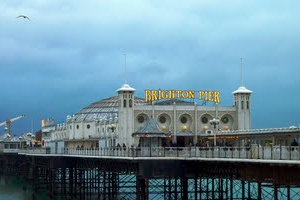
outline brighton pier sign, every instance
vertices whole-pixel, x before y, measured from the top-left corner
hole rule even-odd
[[[159,100],[164,99],[174,99],[178,98],[189,99],[195,99],[195,96],[200,100],[208,101],[220,104],[220,92],[218,91],[200,90],[202,91],[186,90],[162,90],[158,89],[160,90],[145,90],[145,96],[146,102]]]

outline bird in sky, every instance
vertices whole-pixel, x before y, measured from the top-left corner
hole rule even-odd
[[[22,15],[20,15],[15,18],[22,18],[30,20],[28,16]]]

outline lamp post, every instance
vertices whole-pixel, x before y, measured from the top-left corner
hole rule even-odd
[[[20,142],[18,150],[19,149],[23,148],[22,147],[22,141],[23,137],[21,136],[20,135],[19,140]]]
[[[213,124],[214,128],[214,146],[216,146],[216,127],[219,123],[221,121],[217,118],[213,118],[213,119],[209,121],[212,126]]]
[[[109,142],[109,146],[112,147],[113,145],[113,143],[112,140],[113,142],[112,137],[113,137],[112,134],[113,134],[112,131],[112,126],[110,123],[108,126],[108,131],[107,135],[108,133]]]
[[[113,145],[116,145],[114,144],[115,136],[115,132],[116,128],[115,124],[111,124],[110,128],[112,132],[111,134],[112,140]]]
[[[115,134],[116,126],[115,124],[110,124],[109,126],[108,124],[108,128],[110,131],[111,145],[112,146],[116,145],[114,143]]]

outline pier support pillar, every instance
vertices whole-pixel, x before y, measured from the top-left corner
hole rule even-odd
[[[185,177],[181,177],[181,181],[182,193],[182,200],[188,200],[188,179]]]
[[[37,199],[38,188],[38,184],[39,184],[37,180],[38,180],[38,177],[37,172],[38,174],[37,170],[38,171],[37,167],[33,167],[33,173],[32,171],[33,175],[33,179],[32,183],[33,182],[32,186],[33,186],[32,194],[32,198],[33,200],[37,200],[38,198]]]
[[[258,190],[257,195],[258,193],[257,199],[259,200],[263,199],[261,198],[262,196],[261,191],[262,193],[261,181],[258,181]]]
[[[148,194],[148,179],[146,178],[138,177],[137,175],[136,182],[136,193],[137,191],[136,198],[138,200],[147,200],[149,199]]]
[[[70,167],[69,170],[69,188],[70,194],[73,194],[74,189],[73,191],[74,186],[73,175],[74,177],[73,171],[73,167]]]
[[[197,177],[194,177],[194,189],[195,187],[194,195],[195,197],[194,196],[195,200],[199,199],[198,198],[198,181]]]

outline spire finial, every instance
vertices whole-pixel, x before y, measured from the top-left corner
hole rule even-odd
[[[127,84],[127,71],[126,67],[127,69],[126,62],[126,51],[124,54],[124,60],[125,74],[125,84]]]
[[[240,86],[243,86],[243,74],[242,67],[243,63],[243,59],[241,56],[240,61]]]

